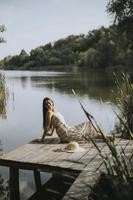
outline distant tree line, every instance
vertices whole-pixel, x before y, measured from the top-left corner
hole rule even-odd
[[[49,43],[43,46],[38,47],[32,50],[29,54],[23,49],[19,55],[5,57],[0,63],[5,69],[45,69],[46,66],[62,66],[75,65],[80,67],[97,68],[105,68],[111,66],[118,66],[116,65],[128,66],[133,64],[133,11],[133,0],[110,0],[107,5],[107,12],[114,17],[114,23],[108,28],[102,27],[96,30],[89,31],[87,35],[82,34],[78,35],[71,35],[64,39],[60,39],[53,43]]]

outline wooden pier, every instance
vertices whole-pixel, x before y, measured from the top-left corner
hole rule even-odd
[[[88,195],[91,189],[98,177],[101,171],[105,171],[104,167],[103,162],[96,149],[91,142],[85,143],[81,143],[80,146],[84,147],[86,151],[74,153],[68,153],[63,150],[66,145],[58,142],[60,141],[56,138],[49,138],[45,140],[45,144],[32,142],[24,145],[10,152],[0,156],[0,166],[4,166],[8,167],[10,171],[9,176],[10,200],[20,200],[19,185],[19,169],[33,170],[37,192],[33,196],[29,198],[31,200],[36,199],[50,200],[54,199],[56,200],[60,199],[67,200],[73,199],[78,200],[84,200],[88,199]],[[115,140],[115,144],[118,150],[121,150],[121,146],[123,147],[127,145],[126,150],[127,154],[129,154],[132,147],[132,142],[118,138]],[[53,197],[47,196],[50,194],[48,188],[51,184],[55,189],[55,186],[60,185],[60,188],[63,188],[64,192],[63,194],[57,194]],[[41,180],[40,171],[50,172],[54,176],[42,187]],[[98,141],[97,144],[101,150],[103,154],[110,154],[109,150],[105,143]],[[63,183],[66,182],[64,189],[63,187]]]

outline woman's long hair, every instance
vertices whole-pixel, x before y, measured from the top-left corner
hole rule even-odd
[[[46,100],[47,101],[51,101],[53,104],[54,106],[54,104],[53,100],[48,97],[45,97],[43,100],[43,106],[42,104],[43,114],[43,129],[45,126],[46,118],[46,114],[48,110],[45,105]]]

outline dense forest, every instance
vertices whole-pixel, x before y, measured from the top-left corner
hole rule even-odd
[[[40,69],[44,69],[49,66],[63,66],[67,67],[68,65],[75,66],[93,68],[105,68],[115,66],[132,66],[133,60],[133,8],[133,4],[132,0],[121,1],[119,0],[110,0],[107,6],[107,11],[109,14],[114,16],[114,24],[107,28],[101,27],[96,30],[89,31],[86,35],[82,34],[78,35],[71,35],[66,38],[57,40],[53,43],[49,43],[43,46],[38,47],[32,50],[29,54],[23,49],[19,55],[5,57],[4,59],[0,61],[0,65],[5,69],[16,69],[21,70]]]

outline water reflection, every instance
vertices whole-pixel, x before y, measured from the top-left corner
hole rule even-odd
[[[113,101],[112,96],[112,90],[116,89],[115,88],[113,76],[111,72],[110,73],[104,72],[98,72],[90,71],[85,73],[81,72],[73,73],[69,73],[59,77],[58,76],[46,77],[31,77],[31,84],[33,88],[42,88],[46,87],[50,89],[52,89],[54,88],[57,92],[64,93],[71,95],[72,95],[72,88],[73,88],[77,91],[79,96],[83,97],[84,96],[88,96],[89,98],[98,99],[98,101],[101,97],[103,101]]]
[[[17,84],[21,83],[22,88],[26,88],[26,87],[30,86],[34,89],[35,88],[40,89],[46,87],[50,89],[54,89],[59,92],[62,93],[66,92],[64,93],[71,95],[72,93],[72,88],[73,88],[78,91],[79,96],[86,96],[86,95],[90,98],[94,98],[99,100],[101,98],[105,101],[109,100],[112,101],[111,97],[112,95],[111,93],[112,89],[115,89],[114,82],[114,77],[112,72],[100,71],[97,72],[93,70],[84,72],[78,71],[75,73],[70,73],[72,72],[67,73],[59,72],[61,73],[55,72],[36,72],[32,73],[28,72],[15,72],[14,76],[8,72],[6,75],[9,79],[13,79],[16,83]]]
[[[105,72],[97,72],[91,71],[83,73],[78,71],[73,73],[74,72],[41,72],[19,71],[6,71],[2,72],[5,76],[6,83],[9,91],[9,95],[8,100],[6,107],[6,112],[7,120],[0,120],[0,136],[2,140],[4,153],[5,152],[9,151],[30,141],[41,136],[42,134],[42,101],[45,96],[50,96],[55,102],[56,106],[59,110],[64,116],[66,120],[69,125],[75,125],[84,121],[87,120],[76,98],[72,93],[72,88],[74,88],[88,112],[94,116],[98,122],[103,128],[107,133],[114,128],[114,126],[116,119],[113,110],[115,107],[114,103],[111,98],[111,91],[115,88],[112,74]],[[26,199],[30,194],[34,192],[34,186],[32,182],[31,175],[25,172],[21,172],[21,192],[23,190],[22,199]],[[0,174],[4,174],[3,169],[2,169]],[[101,97],[104,103],[101,103],[100,99]],[[112,104],[105,103],[107,102]]]
[[[108,73],[104,71],[95,72],[95,71],[82,72],[76,71],[78,72],[41,72],[19,71],[5,71],[3,73],[6,79],[6,83],[10,94],[8,98],[7,110],[6,114],[8,118],[4,123],[0,123],[0,127],[1,135],[4,146],[4,151],[12,149],[28,141],[33,139],[35,137],[39,137],[42,131],[42,99],[46,96],[50,96],[55,102],[56,106],[65,117],[67,123],[71,125],[75,125],[82,122],[86,120],[86,118],[78,103],[76,98],[72,93],[72,88],[75,90],[86,108],[96,119],[103,127],[107,133],[111,129],[113,129],[115,121],[115,115],[112,109],[115,109],[114,101],[112,99],[112,89],[116,90],[115,87],[112,73]],[[6,142],[7,138],[10,139],[10,144]],[[102,98],[103,103],[100,102]]]

